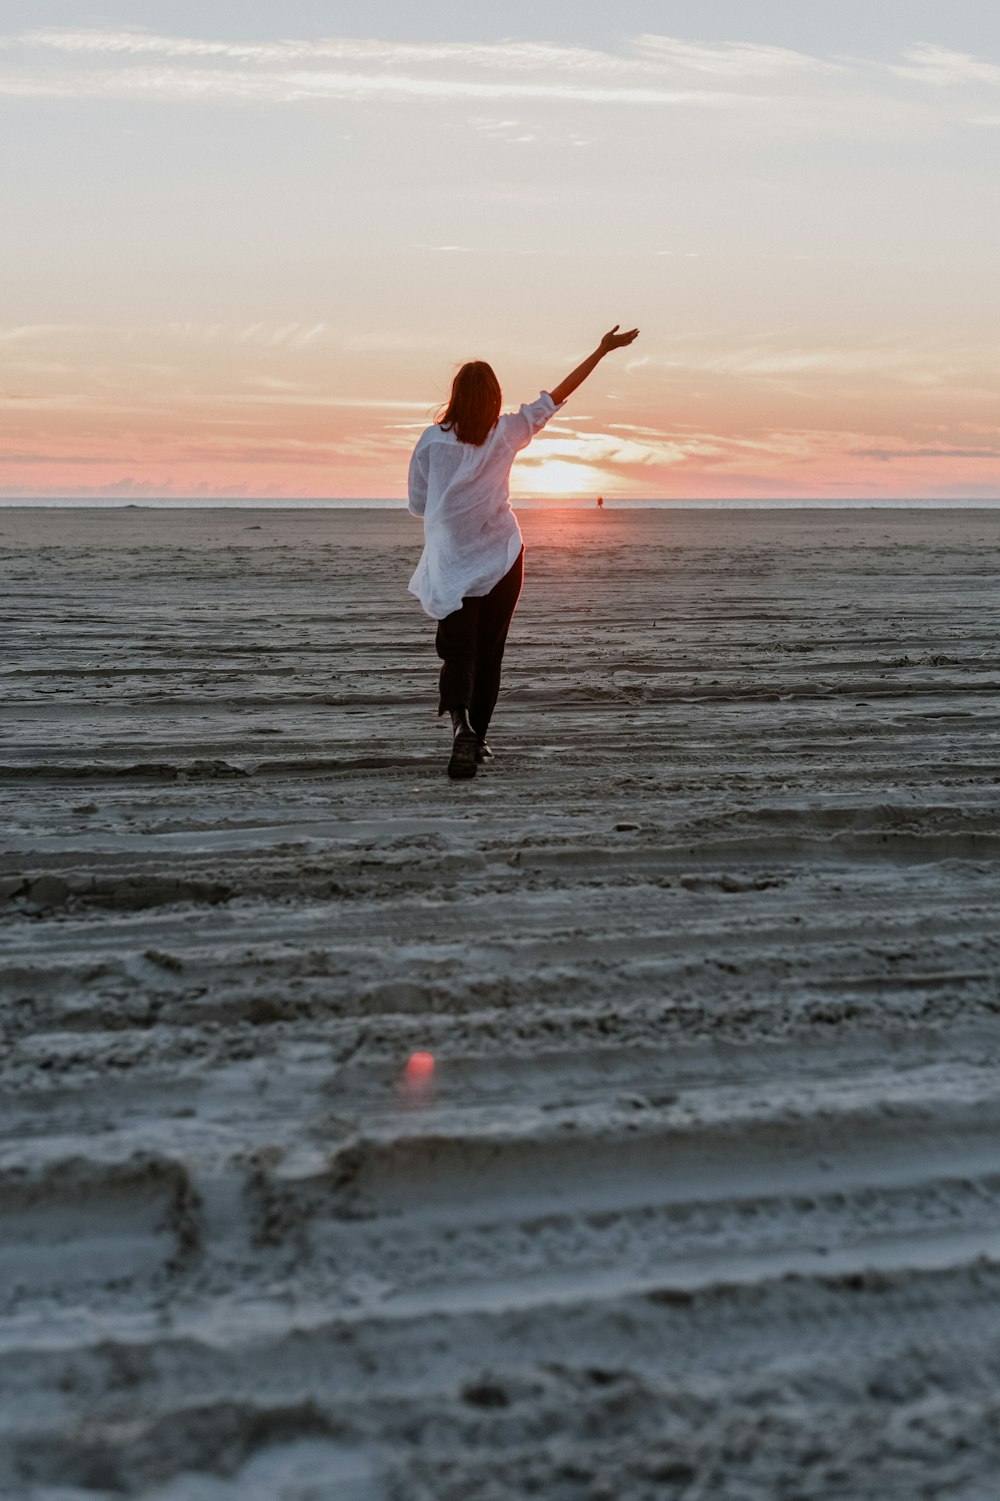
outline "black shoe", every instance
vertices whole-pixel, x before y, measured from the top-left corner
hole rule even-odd
[[[480,739],[477,744],[476,753],[475,757],[478,764],[484,764],[494,760],[494,754],[485,739]]]
[[[472,778],[476,775],[478,758],[479,741],[473,732],[459,728],[454,735],[452,751],[447,770],[448,777],[455,780]]]

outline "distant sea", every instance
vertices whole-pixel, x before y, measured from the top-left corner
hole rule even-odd
[[[365,510],[384,511],[405,510],[406,502],[401,499],[304,498],[300,499],[250,498],[122,498],[66,497],[50,498],[0,497],[0,508],[124,509],[289,511],[298,510]],[[968,499],[873,499],[827,498],[635,499],[606,497],[605,510],[642,509],[671,510],[869,510],[911,509],[930,510],[1000,509],[1000,495],[995,497]],[[514,509],[596,509],[596,498],[549,497],[515,499]]]

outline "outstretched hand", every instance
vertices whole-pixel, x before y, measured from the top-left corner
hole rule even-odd
[[[639,332],[638,327],[622,334],[618,332],[620,325],[615,325],[613,329],[604,335],[600,342],[600,348],[602,355],[631,344],[637,337]]]
[[[551,390],[550,395],[557,406],[566,400],[596,368],[604,356],[611,351],[631,344],[637,337],[639,332],[637,328],[624,333],[619,333],[619,324],[603,336],[597,349],[591,354],[557,386]]]

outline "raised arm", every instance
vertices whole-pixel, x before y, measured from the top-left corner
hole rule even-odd
[[[637,328],[625,333],[618,333],[620,325],[616,325],[613,329],[604,335],[597,349],[554,388],[550,394],[557,405],[565,400],[589,376],[606,354],[614,350],[631,344],[636,338],[639,332]]]

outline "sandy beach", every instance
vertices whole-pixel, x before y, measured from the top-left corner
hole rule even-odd
[[[995,1501],[1000,1460],[1000,924],[1000,639],[997,511],[524,511],[529,566],[492,734],[496,764],[466,785],[446,781],[447,729],[436,719],[433,626],[404,590],[420,549],[420,526],[401,512],[1,510],[0,937],[0,1497],[14,1501],[511,1501]],[[403,1076],[416,1050],[434,1055],[431,1077]]]

